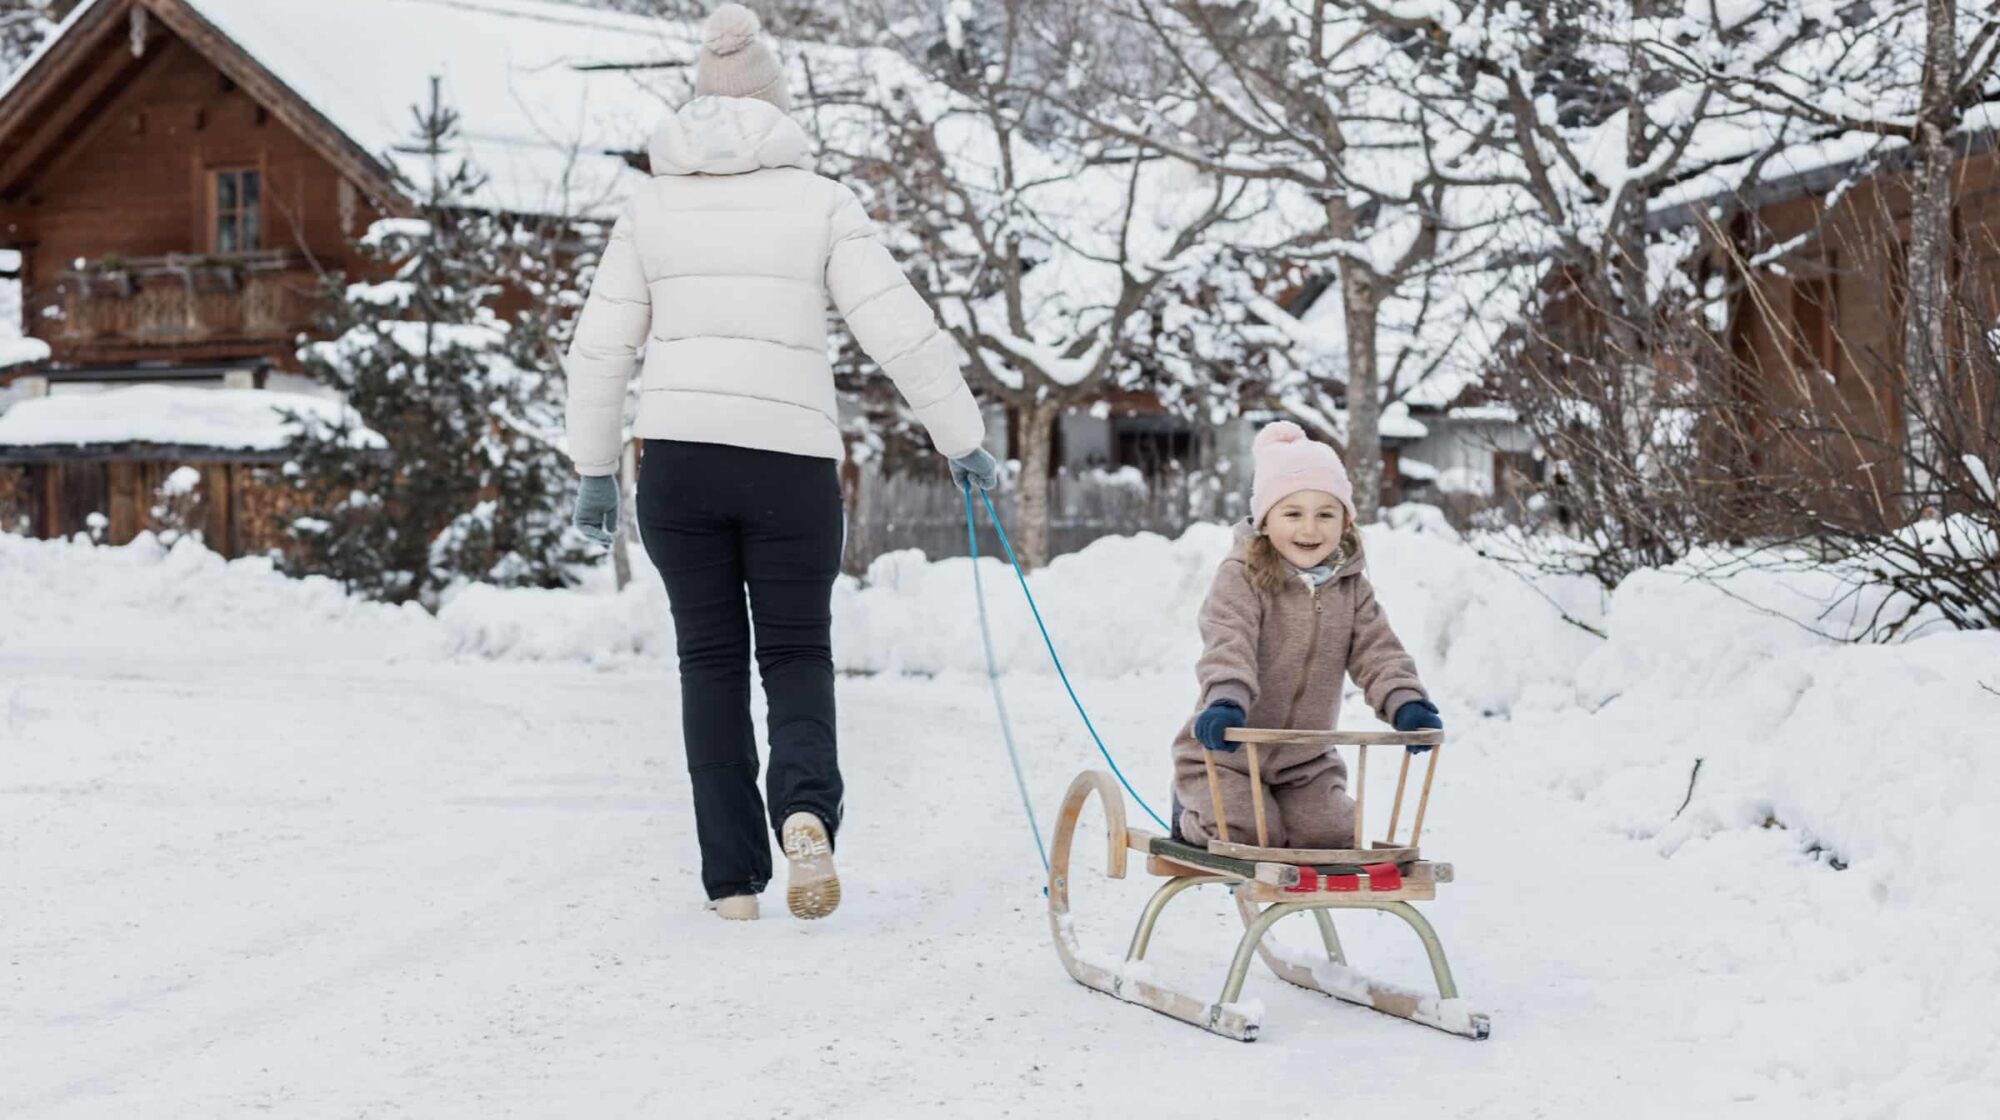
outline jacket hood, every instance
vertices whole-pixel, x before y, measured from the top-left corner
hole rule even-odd
[[[1233,543],[1228,559],[1248,563],[1250,543],[1259,535],[1251,520],[1247,517],[1235,523],[1232,529]],[[1355,545],[1350,556],[1335,573],[1334,579],[1346,579],[1365,570],[1365,555],[1359,545],[1359,535],[1351,524],[1344,529],[1343,540],[1351,537]]]
[[[707,96],[694,99],[663,121],[648,144],[652,175],[737,174],[774,167],[805,166],[808,140],[803,128],[786,113],[766,101],[750,98]]]

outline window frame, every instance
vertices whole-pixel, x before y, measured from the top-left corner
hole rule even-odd
[[[207,209],[207,243],[209,251],[217,255],[233,255],[254,252],[262,247],[263,174],[261,166],[254,164],[230,164],[209,167],[205,176]],[[223,233],[224,218],[233,220],[235,244],[225,248]],[[234,179],[233,195],[234,205],[224,207],[222,193],[227,179]]]

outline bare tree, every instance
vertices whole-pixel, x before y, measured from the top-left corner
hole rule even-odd
[[[1339,361],[1306,366],[1297,392],[1276,394],[1305,421],[1344,443],[1361,521],[1377,518],[1382,491],[1381,408],[1440,366],[1450,345],[1426,347],[1422,336],[1453,302],[1428,282],[1449,273],[1471,256],[1467,247],[1497,216],[1458,212],[1448,196],[1484,143],[1483,129],[1426,69],[1426,44],[1359,5],[1321,0],[1256,0],[1230,5],[1188,1],[1162,5],[1121,1],[1115,6],[1168,62],[1171,81],[1151,94],[1127,87],[1109,104],[1084,105],[1072,94],[1050,94],[1107,135],[1152,144],[1214,174],[1270,183],[1300,200],[1277,254],[1293,268],[1332,268],[1340,302]],[[1265,304],[1262,318],[1310,352],[1314,342],[1282,320],[1283,311]],[[1404,301],[1394,348],[1381,335],[1386,303]],[[1321,390],[1339,385],[1339,413]]]
[[[1017,90],[1050,61],[1038,53],[1037,21],[1063,18],[1061,5],[1012,0],[971,21],[952,22],[925,34],[882,28],[895,53],[865,55],[851,72],[812,74],[811,120],[836,171],[862,192],[965,355],[978,394],[1006,405],[1012,416],[1020,473],[1019,552],[1026,563],[1043,564],[1049,557],[1048,490],[1056,425],[1061,413],[1112,390],[1194,373],[1198,363],[1163,360],[1159,338],[1173,332],[1199,277],[1227,256],[1232,228],[1264,207],[1257,185],[1205,174],[1142,143],[1113,142],[1081,133]]]
[[[1699,420],[1720,398],[1688,365],[1703,352],[1701,322],[1724,295],[1707,287],[1690,266],[1700,257],[1701,239],[1692,227],[1664,227],[1652,218],[1660,194],[1718,160],[1713,137],[1765,115],[1730,96],[1722,71],[1753,70],[1784,53],[1789,43],[1768,31],[1784,4],[1722,10],[1701,0],[1563,0],[1538,6],[1476,0],[1407,5],[1351,0],[1383,34],[1402,33],[1447,112],[1478,123],[1484,159],[1448,179],[1448,187],[1504,199],[1485,208],[1503,214],[1501,234],[1482,241],[1489,271],[1516,276],[1512,290],[1529,293],[1491,368],[1496,394],[1519,410],[1550,463],[1548,500],[1586,548],[1557,547],[1554,556],[1564,567],[1581,564],[1609,585],[1634,568],[1674,560],[1702,533],[1697,504],[1717,483],[1700,473]]]

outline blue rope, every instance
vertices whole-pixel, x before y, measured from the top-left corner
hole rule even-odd
[[[991,686],[999,715],[1003,738],[1021,799],[1045,873],[1049,867],[1047,853],[1035,816],[1007,715],[992,644],[980,570],[970,486],[965,487],[965,508],[973,570],[980,628]]]
[[[989,497],[982,490],[981,499],[1008,560],[1013,569],[1061,680],[1098,750],[1125,791],[1165,833],[1171,834],[1171,828],[1134,789],[1120,769],[1097,732],[1068,678],[1015,554]],[[968,536],[974,538],[970,485],[966,489]],[[976,538],[972,544],[976,590],[979,586]],[[989,637],[987,649],[989,672],[996,672]],[[982,631],[985,626],[983,591],[981,605]],[[1019,764],[1016,758],[1016,778],[1020,778]],[[1014,751],[1009,737],[1009,752]],[[1027,793],[1023,786],[1024,805]],[[998,686],[996,677],[995,688],[997,698]],[[1030,810],[1031,826],[1034,818]]]

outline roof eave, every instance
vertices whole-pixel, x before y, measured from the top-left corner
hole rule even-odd
[[[1866,178],[1876,178],[1908,170],[1915,158],[1915,148],[1907,145],[1884,153],[1866,155],[1805,169],[1777,178],[1755,182],[1748,188],[1725,189],[1648,212],[1647,226],[1650,231],[1670,231],[1693,225],[1717,223],[1737,214],[1823,193],[1866,169]],[[1950,136],[1955,159],[1961,160],[1989,152],[2000,146],[2000,126],[1961,129]]]
[[[413,211],[412,202],[403,194],[387,164],[357,143],[184,0],[88,0],[62,24],[57,35],[25,65],[0,95],[0,138],[34,125],[38,112],[46,113],[50,101],[70,93],[73,71],[112,34],[121,34],[117,23],[138,13],[157,20],[194,49],[368,195],[383,211],[400,215]]]

